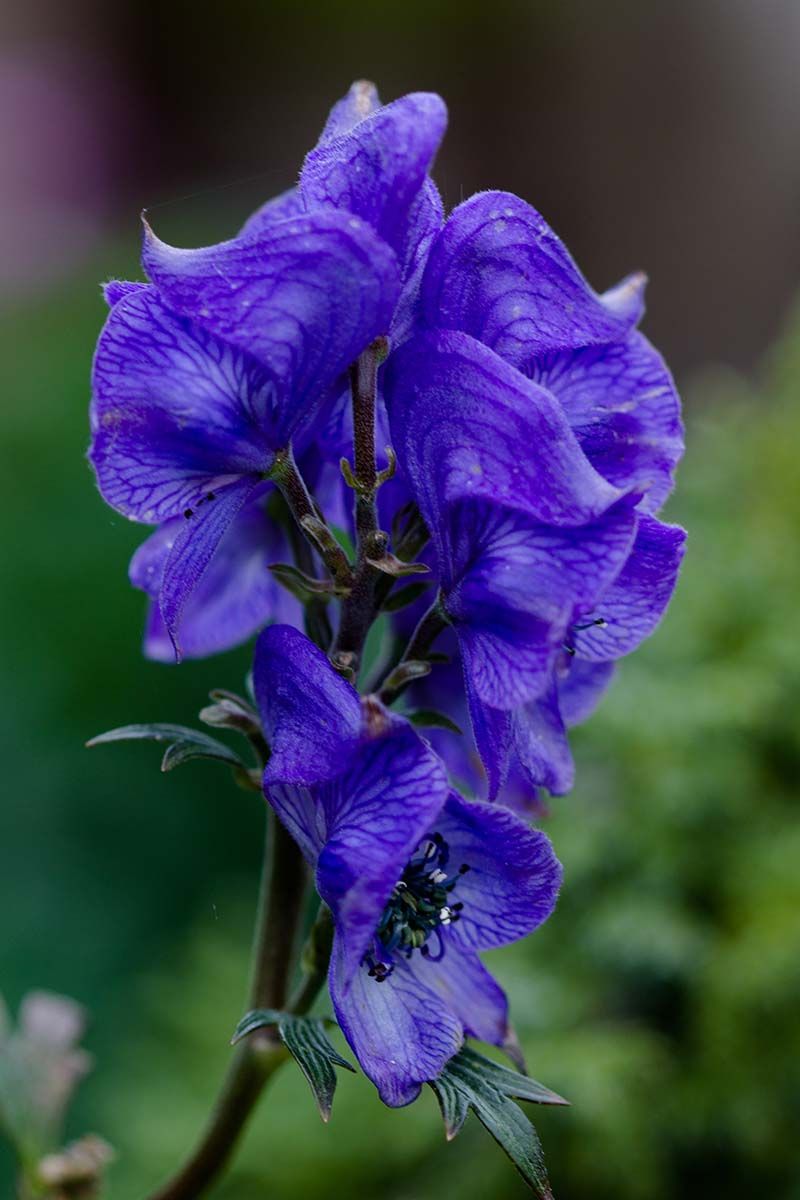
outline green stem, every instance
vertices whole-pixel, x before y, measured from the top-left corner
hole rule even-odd
[[[228,1161],[267,1082],[289,1055],[274,1033],[260,1031],[243,1042],[234,1053],[206,1130],[192,1155],[173,1178],[151,1195],[150,1200],[196,1200],[215,1179]],[[292,964],[305,879],[305,870],[298,848],[270,809],[253,953],[249,1008],[282,1006],[286,1001],[287,984]]]
[[[303,957],[306,973],[289,1001],[289,1011],[298,1015],[304,1015],[309,1011],[326,981],[330,959],[333,937],[333,925],[332,914],[327,906],[323,905],[311,930]]]

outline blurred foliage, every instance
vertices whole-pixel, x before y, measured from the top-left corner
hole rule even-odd
[[[689,450],[668,515],[690,529],[690,548],[675,603],[659,634],[623,667],[601,711],[575,739],[580,779],[574,795],[554,802],[546,826],[566,867],[566,883],[555,919],[527,943],[492,956],[509,992],[532,1073],[573,1102],[571,1110],[533,1110],[559,1200],[657,1200],[708,1195],[800,1198],[796,1127],[800,1102],[800,834],[795,797],[800,761],[800,676],[797,446],[800,441],[800,329],[797,322],[755,388],[729,373],[710,374],[689,389]],[[124,563],[141,534],[102,506],[84,463],[88,357],[103,312],[99,297],[83,282],[42,307],[7,318],[2,335],[4,481],[2,594],[5,800],[0,808],[2,959],[0,986],[13,1006],[31,985],[72,993],[95,1013],[90,1042],[99,1064],[72,1114],[73,1133],[94,1128],[119,1150],[110,1188],[114,1200],[139,1200],[190,1144],[205,1118],[242,1005],[261,836],[259,800],[238,791],[214,764],[192,764],[174,775],[159,777],[156,749],[138,744],[82,750],[83,740],[104,729],[138,720],[192,721],[210,686],[241,687],[247,652],[172,669],[141,662],[135,632],[141,621],[141,600],[126,585]],[[284,1069],[253,1121],[233,1171],[213,1194],[223,1200],[361,1195],[389,1200],[523,1196],[521,1182],[473,1119],[454,1145],[446,1146],[432,1095],[402,1112],[384,1110],[363,1077],[341,1076],[331,1126],[322,1126],[300,1072]],[[9,1164],[0,1158],[0,1195],[11,1191]],[[118,273],[134,269],[118,255]]]

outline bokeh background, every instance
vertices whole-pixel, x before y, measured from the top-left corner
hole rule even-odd
[[[601,712],[575,739],[580,776],[574,795],[554,802],[546,826],[567,869],[558,915],[529,944],[496,955],[534,1075],[570,1098],[572,1109],[536,1112],[558,1200],[666,1200],[679,1196],[800,1198],[800,822],[798,818],[800,313],[792,308],[800,280],[800,6],[796,0],[433,0],[369,5],[342,0],[158,3],[153,0],[1,0],[0,12],[0,452],[2,459],[0,990],[13,1010],[33,986],[72,994],[91,1010],[94,1068],[70,1114],[68,1133],[99,1132],[118,1149],[108,1194],[115,1200],[139,1200],[178,1159],[202,1123],[227,1055],[226,1040],[241,1012],[263,822],[258,800],[235,790],[215,764],[193,764],[162,777],[152,746],[82,747],[87,736],[132,720],[192,721],[210,686],[241,687],[247,652],[168,669],[140,659],[141,598],[127,587],[126,561],[142,534],[102,505],[85,462],[89,359],[103,315],[98,280],[137,275],[138,211],[145,206],[165,239],[188,245],[228,237],[263,198],[290,185],[331,104],[356,76],[376,79],[386,100],[416,87],[440,90],[451,107],[451,127],[435,175],[450,206],[480,187],[507,187],[533,202],[561,233],[598,289],[643,266],[652,277],[646,330],[668,357],[687,401],[688,453],[668,515],[690,527],[690,551],[672,611],[653,641],[625,665]],[[255,1120],[218,1200],[362,1197],[392,1200],[523,1196],[522,1183],[475,1122],[447,1148],[431,1095],[406,1111],[384,1111],[363,1076],[342,1079],[331,1128],[321,1126],[299,1073],[285,1070]],[[11,1156],[0,1145],[0,1197],[13,1193]]]

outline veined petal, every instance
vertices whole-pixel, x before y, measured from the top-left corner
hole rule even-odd
[[[317,864],[317,884],[320,894],[332,909],[341,940],[342,986],[355,975],[378,925],[382,911],[407,862],[436,819],[447,798],[448,786],[444,764],[405,721],[394,724],[386,735],[364,742],[346,771],[317,790],[324,818],[326,841]],[[341,766],[349,766],[345,757]]]
[[[143,254],[144,268],[168,304],[226,341],[243,348],[260,361],[283,386],[274,434],[285,443],[301,424],[311,419],[332,384],[375,337],[388,331],[399,288],[397,260],[391,250],[366,223],[353,214],[331,211],[317,211],[267,225],[258,236],[239,238],[201,249],[176,249],[163,243],[146,227]]]
[[[164,566],[159,595],[159,606],[166,630],[175,649],[175,659],[180,662],[181,654],[179,630],[185,608],[202,578],[216,550],[242,508],[261,484],[258,477],[246,476],[221,490],[212,501],[208,501],[194,511],[191,517],[184,519],[184,525],[176,535]]]
[[[587,627],[574,629],[572,637],[574,648],[579,656],[596,662],[618,658],[629,653],[653,632],[663,616],[675,586],[685,548],[686,532],[679,527],[664,524],[652,517],[643,516],[640,521],[636,539],[628,559],[613,584],[606,590],[597,603],[596,616],[605,623],[598,626],[581,621]]]
[[[327,136],[308,154],[301,173],[300,186],[309,208],[329,207],[346,210],[362,218],[400,255],[406,243],[409,211],[421,187],[446,128],[447,114],[442,99],[433,93],[413,93],[375,110],[338,136]]]
[[[596,472],[583,453],[558,401],[471,337],[457,332],[432,332],[414,337],[389,358],[384,385],[394,443],[429,527],[435,532],[446,506],[456,500],[475,497],[531,514],[535,519],[553,525],[579,525],[596,518],[623,495]]]
[[[463,863],[469,868],[458,880],[452,894],[453,902],[464,903],[458,921],[446,927],[446,936],[467,949],[477,950],[500,946],[525,936],[547,919],[554,908],[562,876],[561,866],[546,835],[532,828],[517,815],[501,805],[468,801],[451,791],[444,809],[434,826],[448,844],[450,855],[448,870],[455,874]]]
[[[566,618],[560,624],[541,621],[522,613],[499,613],[497,621],[492,625],[488,621],[480,628],[472,628],[466,624],[457,628],[460,650],[465,672],[469,677],[477,701],[494,709],[511,710],[541,694],[548,684],[567,626]]]
[[[299,622],[301,613],[300,603],[279,584],[268,569],[268,564],[285,558],[284,534],[268,515],[260,502],[246,504],[232,523],[194,591],[185,604],[180,625],[180,640],[184,658],[200,658],[227,650],[246,640],[268,622]],[[134,554],[129,571],[131,582],[157,601],[165,565],[176,538],[185,525],[185,518],[179,517],[166,522],[147,539]],[[146,628],[144,650],[147,657],[160,661],[173,661],[174,650],[156,602],[150,606]]]
[[[568,728],[582,723],[593,713],[609,686],[614,674],[615,666],[614,662],[590,662],[574,656],[570,660],[569,665],[566,670],[558,675],[558,686],[559,708],[565,724]]]
[[[596,521],[572,529],[556,528],[534,522],[524,514],[502,510],[478,500],[450,506],[446,528],[439,532],[443,560],[444,605],[455,626],[466,667],[480,700],[497,708],[511,708],[541,694],[549,679],[575,607],[593,603],[621,570],[635,537],[637,515],[627,500],[614,505]]]
[[[488,799],[494,802],[507,779],[511,760],[514,732],[512,711],[496,709],[481,701],[472,682],[472,677],[467,663],[462,660],[471,726],[476,747],[487,775],[488,785]]]
[[[139,281],[110,280],[102,285],[103,296],[110,309],[123,298],[138,291],[147,290],[149,285]]]
[[[459,1049],[463,1041],[462,1023],[443,1002],[439,995],[423,986],[404,960],[399,960],[392,974],[380,984],[369,976],[365,967],[359,968],[354,978],[350,977],[347,960],[338,937],[335,941],[329,976],[330,993],[338,1023],[365,1073],[375,1085],[383,1102],[392,1107],[407,1105],[418,1097],[423,1082],[436,1078],[446,1063]]]
[[[264,784],[312,784],[329,779],[347,768],[349,755],[355,752],[361,736],[361,707],[357,691],[332,668],[326,655],[299,630],[287,625],[274,625],[263,631],[257,642],[253,672],[254,688],[271,754],[264,776]]]
[[[314,869],[325,842],[326,832],[324,814],[315,789],[301,785],[274,783],[265,786],[266,798],[296,842],[309,865]]]
[[[426,178],[409,210],[406,236],[400,255],[402,288],[390,331],[392,345],[398,346],[410,337],[419,319],[419,298],[421,283],[429,251],[444,219],[443,203],[439,192],[432,179]]]
[[[558,398],[586,455],[600,474],[618,487],[645,493],[639,507],[646,512],[656,512],[671,490],[674,470],[683,453],[683,428],[680,413],[680,402],[673,380],[660,355],[640,333],[634,333],[622,342],[545,356],[532,364],[532,378]]]
[[[452,935],[452,926],[441,931],[446,953],[440,962],[433,962],[419,954],[412,955],[406,965],[423,988],[435,994],[450,1013],[460,1021],[466,1034],[497,1046],[502,1046],[507,1039],[509,1031],[507,998],[503,990],[482,963],[475,952],[462,946]]]
[[[168,310],[151,286],[135,289],[115,302],[99,339],[93,367],[92,440],[90,455],[101,493],[109,504],[133,519],[153,524],[180,514],[243,475],[266,470],[271,464],[275,442],[268,436],[277,397],[274,379],[250,357]]]
[[[514,746],[519,763],[532,785],[545,788],[555,795],[564,795],[570,791],[574,783],[574,764],[561,711],[557,687],[554,677],[544,694],[537,699],[524,705],[514,713]]]
[[[525,370],[533,358],[544,353],[624,339],[642,311],[637,297],[645,278],[629,279],[604,297],[593,292],[563,244],[539,214],[517,196],[503,192],[483,192],[471,197],[453,211],[432,249],[422,286],[422,302],[425,319],[430,326],[463,330],[473,335],[515,366]]]
[[[239,234],[239,238],[257,238],[266,233],[276,224],[283,220],[300,216],[306,213],[306,205],[299,187],[294,186],[271,198],[263,204],[250,216],[242,227]]]

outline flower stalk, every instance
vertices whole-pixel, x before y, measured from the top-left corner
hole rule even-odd
[[[357,673],[364,642],[375,615],[375,590],[379,573],[371,560],[381,560],[388,547],[388,535],[379,528],[376,495],[379,484],[375,443],[375,422],[378,368],[387,351],[386,338],[377,338],[359,357],[350,370],[354,435],[354,471],[351,477],[355,495],[355,523],[357,543],[357,560],[350,594],[343,603],[339,628],[331,656],[335,667]]]
[[[294,959],[306,874],[300,850],[273,813],[269,810],[258,914],[254,939],[248,1008],[268,1007],[279,1008],[285,1005],[289,978]],[[288,1057],[288,1053],[273,1031],[259,1030],[236,1048],[206,1130],[194,1152],[174,1177],[151,1195],[150,1200],[192,1200],[201,1195],[225,1167],[268,1081]],[[310,987],[303,997],[306,1008],[310,1006],[324,979],[323,973],[312,996]]]

